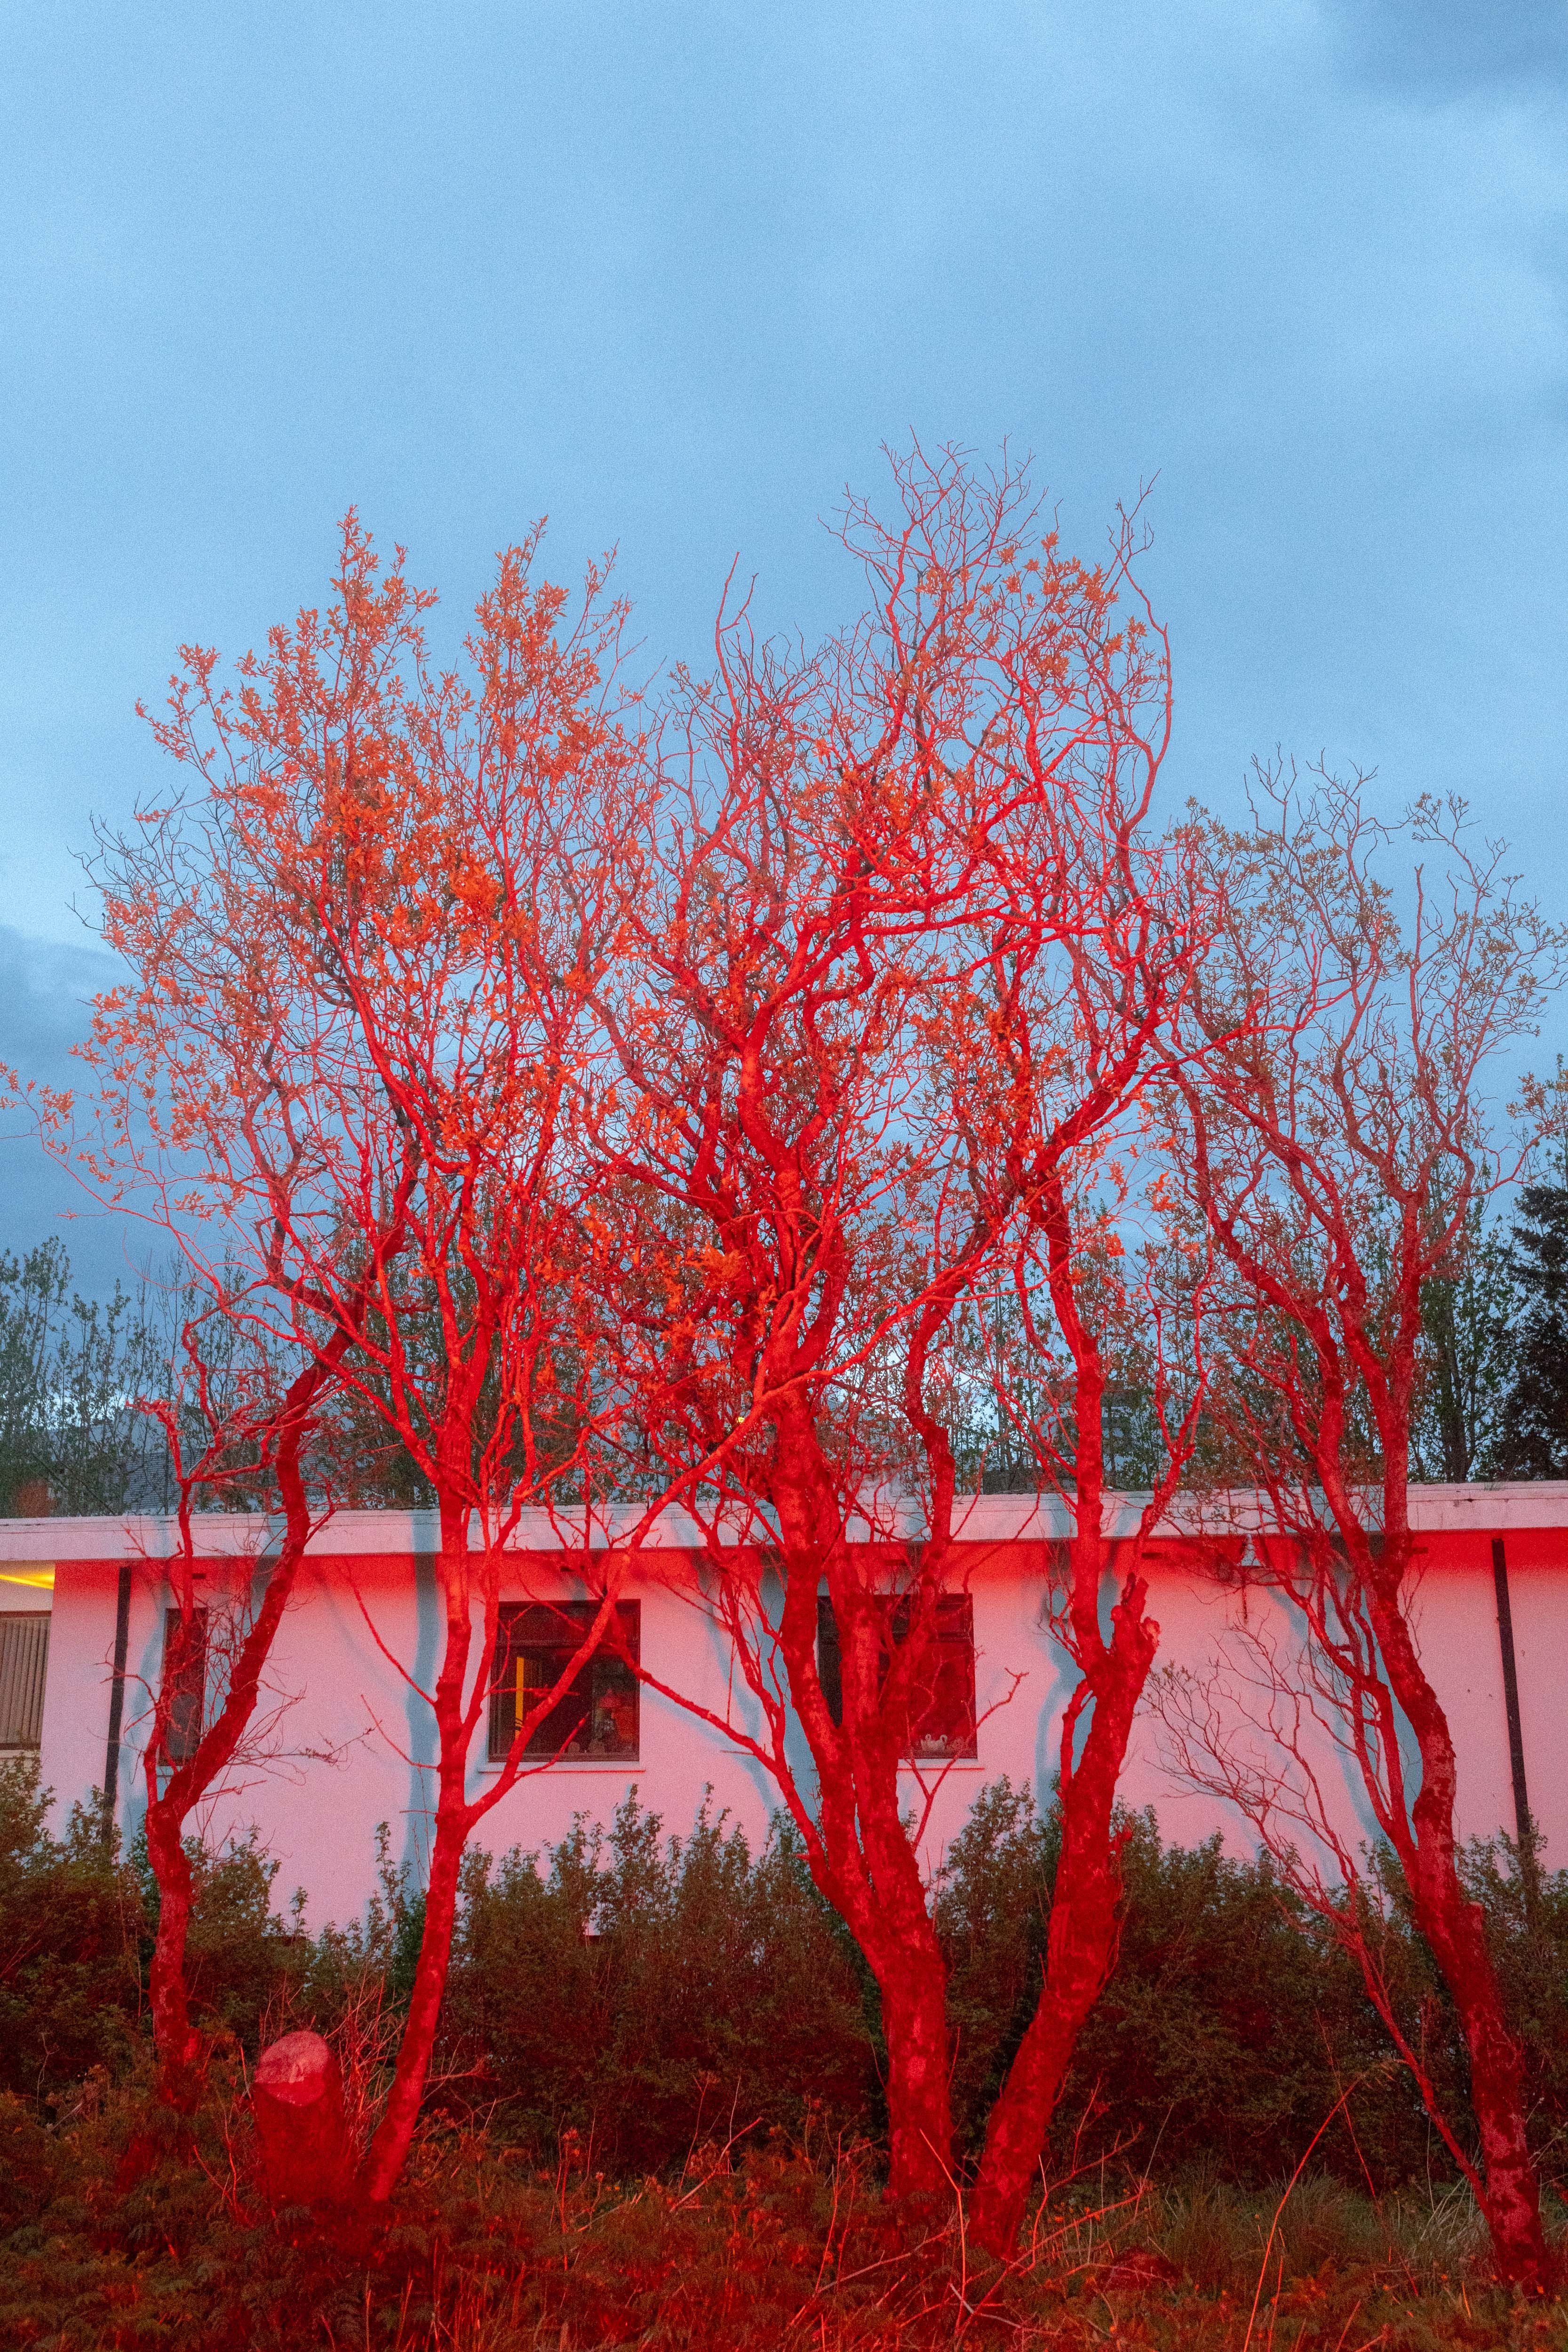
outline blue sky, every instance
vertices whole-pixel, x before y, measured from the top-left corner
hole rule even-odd
[[[548,513],[549,568],[568,573],[613,542],[649,662],[702,656],[718,584],[737,553],[770,623],[813,632],[843,614],[856,583],[819,523],[847,481],[875,483],[880,442],[921,436],[1031,450],[1071,543],[1093,551],[1113,506],[1153,480],[1148,581],[1174,637],[1179,720],[1167,791],[1233,805],[1249,755],[1274,747],[1375,769],[1389,808],[1426,788],[1464,791],[1564,919],[1568,871],[1562,846],[1568,391],[1568,0],[1183,0],[706,5],[685,0],[205,6],[78,4],[68,11],[4,5],[0,270],[0,1056],[57,1076],[99,971],[72,853],[158,775],[132,705],[158,694],[183,638],[239,650],[324,586],[336,519],[351,501],[461,618],[498,547]],[[1,1242],[36,1239],[68,1202],[29,1144],[0,1144]],[[95,1219],[68,1235],[94,1284],[125,1262],[119,1234]]]

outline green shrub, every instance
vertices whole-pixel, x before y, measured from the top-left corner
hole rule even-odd
[[[301,1925],[305,1895],[298,1892],[287,1918],[275,1912],[270,1896],[279,1866],[261,1846],[256,1828],[214,1852],[193,1837],[184,1842],[193,1874],[192,1904],[186,1939],[186,1979],[193,2018],[209,2031],[233,2034],[253,2055],[260,2035],[274,2030],[276,2018],[298,2006],[315,1961],[315,1945]],[[160,1911],[159,1890],[148,1861],[144,1832],[139,1831],[131,1845],[131,1861],[141,1887],[144,1927],[143,1963],[149,1961]]]
[[[56,2181],[57,2137],[42,2124],[34,2103],[10,2092],[0,2093],[0,2237],[5,2235],[47,2207],[53,2196]]]
[[[679,2168],[696,2144],[812,2128],[876,2141],[883,2127],[876,1992],[845,1928],[811,1886],[794,1832],[779,1822],[759,1853],[706,1808],[687,1837],[669,1837],[632,1793],[605,1832],[581,1820],[553,1851],[468,1858],[432,2089],[433,2107],[549,2162],[570,2134],[592,2168],[621,2176]],[[1254,2191],[1279,2176],[1348,2094],[1312,2156],[1313,2168],[1363,2189],[1449,2179],[1453,2170],[1368,2000],[1359,1972],[1267,1862],[1161,1844],[1152,1813],[1124,1819],[1125,1907],[1117,1965],[1083,2032],[1054,2121],[1056,2175],[1105,2164]],[[157,1899],[142,1854],[122,1864],[80,1809],[54,1838],[35,1769],[0,1767],[0,2092],[57,2104],[96,2071],[122,2075],[144,2042],[144,1982]],[[272,1907],[277,1869],[253,1835],[214,1853],[196,1847],[188,1964],[195,2017],[245,2048],[308,2022],[342,2041],[360,2112],[378,2097],[417,1959],[423,1898],[394,1867],[382,1831],[376,1893],[362,1920],[311,1937]],[[950,1852],[935,1893],[954,2032],[953,2100],[962,2150],[977,2151],[997,2088],[1037,2001],[1060,1835],[1059,1817],[1003,1780],[984,1790]],[[1552,2170],[1568,2125],[1568,1874],[1536,1874],[1528,1892],[1512,1849],[1502,1840],[1467,1850],[1466,1880],[1485,1911],[1508,2008],[1525,2049],[1532,2138]],[[1376,1925],[1392,1999],[1462,2128],[1468,2129],[1463,2041],[1386,1864]]]
[[[1501,1838],[1470,1843],[1463,1858],[1467,1889],[1483,1906],[1507,2017],[1523,2050],[1531,2138],[1538,2149],[1554,2158],[1546,2168],[1562,2177],[1563,2144],[1568,2138],[1568,1870],[1544,1873],[1532,1856],[1533,1869],[1523,1871],[1513,1842]]]
[[[447,2101],[493,2112],[496,2128],[515,2142],[545,2150],[575,2130],[596,2167],[624,2173],[679,2165],[695,2142],[774,2126],[796,2129],[812,2106],[834,2127],[860,2126],[868,2108],[873,2062],[858,1984],[835,1924],[811,1886],[793,1837],[779,1825],[755,1859],[742,1833],[703,1811],[689,1837],[664,1839],[660,1817],[642,1810],[633,1789],[607,1833],[581,1820],[545,1861],[514,1852],[497,1864],[477,1853],[468,1862],[437,2066],[448,2076]]]
[[[1081,2038],[1058,2120],[1058,2140],[1087,2108],[1093,2149],[1120,2145],[1140,2168],[1211,2164],[1236,2184],[1260,2185],[1279,2176],[1283,2151],[1300,2154],[1349,2089],[1349,2125],[1336,2121],[1318,2148],[1315,2161],[1359,2181],[1370,2149],[1380,2187],[1421,2171],[1427,2131],[1410,2078],[1389,2070],[1387,2040],[1355,1968],[1281,1880],[1267,1855],[1254,1861],[1226,1856],[1218,1836],[1193,1849],[1162,1846],[1151,1813],[1131,1818],[1123,1859],[1127,1891],[1118,1964]]]
[[[1113,2155],[1137,2168],[1212,2166],[1229,2182],[1257,2186],[1277,2176],[1282,2150],[1301,2151],[1347,2092],[1346,2106],[1316,2151],[1322,2168],[1377,2189],[1449,2169],[1406,2072],[1396,2066],[1358,1969],[1269,1862],[1228,1857],[1218,1836],[1193,1849],[1162,1845],[1152,1811],[1123,1817],[1125,1900],[1117,1964],[1081,2037],[1054,2119],[1058,2166],[1096,2164]],[[1003,1780],[987,1787],[949,1852],[937,1890],[936,1921],[949,1964],[949,2003],[957,2045],[953,2090],[960,2137],[972,2150],[1039,1993],[1061,1831],[1055,1805],[1039,1816],[1028,1794]],[[1383,1927],[1385,1970],[1406,2031],[1421,2042],[1463,2121],[1463,2082],[1453,2023],[1419,1938],[1391,1901]]]
[[[97,2068],[122,2066],[138,2037],[141,2000],[140,1947],[145,1926],[136,1876],[102,1841],[97,1818],[77,1806],[58,1840],[46,1828],[51,1793],[39,1788],[37,1762],[26,1759],[0,1763],[0,2090],[37,2099],[59,2093]]]

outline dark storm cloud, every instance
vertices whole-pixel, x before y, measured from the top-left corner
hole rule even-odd
[[[1366,79],[1434,97],[1533,86],[1568,90],[1568,0],[1339,0],[1334,12],[1349,59]]]
[[[115,960],[97,948],[39,941],[9,926],[0,926],[0,1060],[26,1081],[66,1087],[79,1084],[82,1073],[70,1050],[88,1032],[89,996],[113,982]],[[60,1234],[71,1256],[74,1278],[85,1292],[102,1292],[131,1275],[123,1221],[101,1215],[77,1182],[47,1157],[35,1139],[25,1112],[0,1116],[0,1250],[22,1251],[53,1233]]]
[[[89,1002],[94,992],[112,984],[116,961],[103,950],[84,942],[81,946],[40,941],[11,927],[0,925],[0,1060],[16,1068],[22,1077],[60,1086],[73,1083],[72,1046],[86,1035],[89,1021]]]

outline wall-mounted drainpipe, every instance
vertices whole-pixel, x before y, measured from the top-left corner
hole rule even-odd
[[[101,1840],[106,1848],[112,1843],[116,1813],[125,1675],[127,1664],[131,1575],[131,1564],[126,1560],[120,1565],[117,1593],[115,1641],[102,1800]]]
[[[1500,1536],[1492,1538],[1491,1550],[1520,1867],[1527,1911],[1533,1913],[1537,1890],[1533,1834],[1527,1791],[1516,1658],[1505,1545]]]

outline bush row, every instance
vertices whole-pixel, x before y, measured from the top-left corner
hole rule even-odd
[[[583,1821],[552,1851],[469,1857],[432,2097],[450,2116],[550,2163],[564,2142],[592,2168],[624,2177],[680,2166],[696,2142],[784,2132],[876,2139],[882,2058],[875,1995],[843,1926],[813,1889],[792,1832],[779,1824],[760,1852],[706,1811],[687,1834],[671,1837],[632,1792],[607,1832]],[[1057,2118],[1057,2163],[1067,2169],[1115,2160],[1142,2174],[1203,2167],[1244,2187],[1276,2178],[1343,2098],[1318,2155],[1326,2169],[1379,2191],[1448,2169],[1354,1968],[1264,1862],[1161,1843],[1152,1814],[1125,1821],[1125,1913],[1118,1964],[1083,2036]],[[85,2080],[125,2073],[146,2038],[144,1988],[156,1895],[141,1857],[104,1847],[93,1818],[78,1810],[57,1838],[35,1772],[15,1763],[0,1769],[0,2088],[46,2109],[68,2105]],[[277,2032],[309,2022],[384,2056],[410,1982],[419,1931],[419,1894],[391,1867],[383,1837],[380,1891],[362,1923],[307,1935],[301,1897],[284,1914],[274,1906],[276,1866],[255,1840],[197,1857],[189,1968],[195,2010],[213,2033],[248,2053]],[[1057,1848],[1058,1822],[1003,1780],[981,1794],[935,1889],[957,2050],[953,2090],[961,2135],[971,2148],[1038,1990]],[[1479,1844],[1467,1856],[1469,1886],[1485,1908],[1513,2020],[1528,2052],[1533,2133],[1547,2154],[1568,2117],[1568,1873],[1543,1875],[1528,1904],[1511,1850]],[[1462,2049],[1427,1955],[1390,1892],[1384,1930],[1385,1969],[1405,2027],[1441,2081],[1462,2087]]]

